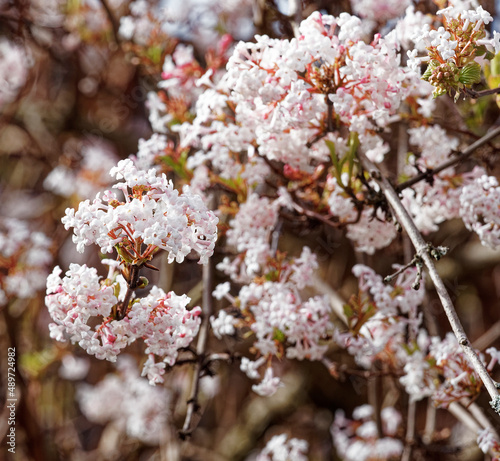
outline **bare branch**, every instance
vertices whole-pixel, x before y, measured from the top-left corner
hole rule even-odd
[[[489,374],[471,344],[462,326],[450,297],[442,280],[437,271],[432,258],[430,254],[428,244],[424,240],[407,211],[402,204],[398,195],[388,180],[383,176],[378,168],[368,159],[363,154],[359,154],[360,161],[364,169],[369,172],[373,179],[378,183],[401,226],[405,229],[413,244],[417,253],[422,259],[426,267],[454,333],[456,337],[471,365],[479,376],[492,399],[491,403],[494,408],[498,412],[495,406],[499,405],[500,398],[494,381]],[[500,133],[500,127],[489,133],[489,139]],[[472,150],[471,145],[468,150]]]

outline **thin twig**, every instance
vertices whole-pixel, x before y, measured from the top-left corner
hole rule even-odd
[[[235,358],[237,358],[235,356],[227,353],[213,353],[206,357],[205,364],[209,364],[216,361],[221,361],[230,362]]]
[[[212,292],[213,278],[213,263],[209,260],[203,267],[203,273],[202,277],[203,281],[202,307],[203,317],[198,338],[196,351],[198,360],[195,365],[192,381],[191,394],[187,406],[186,417],[180,434],[181,438],[186,438],[191,435],[196,426],[192,421],[194,414],[199,408],[198,398],[201,374],[203,370],[204,366],[206,351],[206,347],[210,322],[210,317],[213,310]]]
[[[408,406],[407,421],[407,425],[405,439],[405,445],[403,453],[400,461],[411,461],[412,457],[413,446],[415,442],[415,435],[416,409],[416,401],[410,401]]]
[[[120,304],[117,312],[116,319],[119,320],[123,319],[127,315],[128,306],[134,292],[137,287],[138,282],[139,278],[139,266],[132,264],[130,268],[130,277],[127,283],[127,290],[124,299]]]
[[[368,402],[372,407],[374,411],[373,418],[376,425],[377,433],[378,438],[381,438],[383,433],[381,418],[380,414],[381,408],[381,403],[379,397],[379,388],[380,382],[379,378],[372,373],[378,373],[374,368],[375,363],[370,370],[372,375],[367,379],[367,398]]]
[[[458,402],[451,402],[449,406],[448,405],[448,410],[453,416],[467,427],[476,434],[483,428],[475,419],[466,408],[465,408]]]
[[[483,409],[475,402],[470,402],[466,397],[461,400],[462,405],[469,410],[471,414],[475,417],[479,424],[481,424],[483,428],[487,428],[491,430],[495,433],[497,439],[499,438],[498,433],[494,426],[487,417],[484,413]]]
[[[500,398],[494,381],[491,377],[480,359],[473,348],[462,326],[452,302],[443,281],[437,271],[429,251],[429,247],[418,230],[409,214],[402,204],[400,198],[389,181],[384,177],[376,166],[368,159],[363,154],[359,154],[360,161],[364,169],[369,172],[373,179],[378,183],[394,213],[400,225],[404,228],[411,240],[416,250],[417,254],[421,256],[430,276],[453,331],[456,337],[471,365],[479,376],[492,399],[491,403],[497,411],[497,408],[493,405],[498,405]],[[489,139],[500,133],[500,127],[491,132]]]
[[[500,134],[500,126],[495,128],[473,143],[455,157],[434,168],[421,173],[410,179],[400,184],[395,187],[396,191],[400,192],[406,188],[410,187],[422,180],[427,179],[441,172],[442,171],[455,165],[472,155],[476,149],[490,141]]]
[[[472,89],[466,88],[464,89],[464,93],[472,98],[476,99],[485,96],[500,93],[500,87],[496,87],[498,88],[489,89],[478,91],[476,91]]]

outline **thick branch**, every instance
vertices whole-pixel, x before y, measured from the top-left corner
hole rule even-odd
[[[413,244],[417,253],[421,258],[427,268],[430,277],[435,287],[441,303],[456,337],[471,365],[479,376],[492,399],[492,403],[498,402],[499,398],[498,392],[494,382],[487,371],[484,365],[472,347],[462,326],[446,288],[435,267],[434,262],[428,250],[428,246],[421,235],[407,211],[402,204],[398,195],[388,180],[382,176],[378,168],[369,160],[364,155],[360,154],[359,158],[362,165],[378,183],[401,226],[405,229]],[[500,127],[490,134],[490,139],[500,133]]]
[[[500,126],[490,131],[482,137],[470,145],[468,147],[453,158],[435,168],[431,169],[416,176],[396,186],[396,191],[400,192],[404,189],[412,186],[420,181],[428,178],[433,175],[435,175],[446,169],[451,167],[461,162],[473,154],[476,149],[490,141],[500,134]]]

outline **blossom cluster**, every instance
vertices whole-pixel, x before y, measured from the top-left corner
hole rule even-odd
[[[241,369],[252,379],[257,379],[261,376],[258,369],[267,364],[263,380],[259,385],[254,385],[253,390],[261,395],[273,395],[280,385],[280,379],[274,376],[271,366],[271,357],[305,360],[321,360],[329,347],[325,342],[333,328],[330,318],[330,307],[325,297],[315,296],[303,301],[300,291],[312,283],[313,270],[317,267],[316,256],[305,246],[300,257],[289,261],[283,260],[264,268],[262,276],[242,287],[236,298],[227,294],[231,286],[218,287],[213,296],[220,297],[225,296],[240,313],[236,318],[223,310],[219,312],[218,317],[212,317],[212,326],[216,335],[234,334],[237,328],[249,328],[255,335],[254,348],[258,355],[257,360],[252,361],[245,357],[241,361]]]
[[[288,460],[301,461],[307,461],[306,453],[308,448],[308,443],[304,440],[293,438],[288,438],[286,434],[281,434],[272,437],[268,442],[263,450],[256,457],[255,461],[284,461]]]
[[[2,37],[0,40],[0,104],[0,110],[3,110],[6,105],[14,100],[20,90],[27,80],[28,76],[28,72],[30,65],[29,52],[19,45]]]
[[[116,282],[110,279],[99,280],[96,268],[71,264],[64,278],[60,277],[62,270],[57,266],[47,280],[47,289],[46,304],[53,322],[49,325],[51,337],[59,341],[69,340],[73,343],[78,343],[88,354],[114,362],[125,347],[138,339],[142,339],[147,347],[145,353],[149,356],[143,367],[143,375],[147,375],[151,384],[161,383],[166,365],[173,365],[177,358],[179,349],[187,347],[198,333],[201,309],[197,307],[190,310],[185,309],[190,300],[186,295],[178,296],[172,292],[166,293],[158,287],[153,287],[147,296],[134,300],[124,319],[116,319],[116,311],[120,296],[127,284],[122,276],[118,276]],[[161,357],[162,361],[155,364],[155,356]]]
[[[118,430],[126,434],[130,437],[144,442],[148,444],[158,444],[162,438],[163,429],[169,416],[170,393],[164,388],[159,387],[153,388],[143,379],[138,375],[135,363],[131,357],[125,355],[120,357],[117,363],[118,374],[110,374],[95,385],[82,384],[78,387],[76,396],[83,414],[89,421],[101,424],[112,422]]]
[[[331,430],[336,451],[345,461],[365,461],[383,459],[387,460],[400,459],[404,446],[398,437],[402,424],[402,416],[395,408],[391,407],[382,408],[381,415],[383,434],[379,437],[377,425],[374,419],[374,408],[369,405],[363,405],[353,410],[353,419],[347,419],[343,410],[337,410]]]
[[[348,321],[348,330],[344,331],[336,327],[333,338],[340,347],[346,348],[360,366],[369,369],[376,359],[380,359],[393,364],[397,363],[402,352],[401,346],[404,342],[408,332],[414,332],[420,321],[417,314],[417,308],[422,303],[425,293],[422,284],[416,291],[413,287],[416,276],[416,268],[407,269],[398,276],[393,286],[384,282],[371,268],[363,265],[357,265],[353,267],[353,272],[359,280],[360,295],[352,297],[350,303],[345,308]]]
[[[368,155],[379,160],[387,150],[382,141],[373,131],[376,127],[384,127],[400,105],[407,92],[402,85],[405,75],[396,52],[396,44],[377,36],[369,46],[362,39],[360,18],[343,13],[339,18],[315,13],[299,25],[299,39],[284,40],[272,39],[266,36],[257,36],[257,43],[238,43],[227,65],[227,72],[215,87],[207,88],[196,104],[196,117],[192,123],[185,123],[179,128],[182,145],[199,149],[192,167],[202,162],[213,161],[222,176],[234,177],[241,169],[233,153],[246,152],[252,157],[257,144],[259,155],[305,169],[309,168],[310,161],[327,159],[328,151],[323,143],[307,144],[329,123],[327,105],[332,103],[334,116],[361,136]]]
[[[422,78],[429,81],[435,88],[433,95],[436,97],[454,91],[456,100],[462,91],[481,80],[481,67],[475,58],[486,53],[485,44],[494,49],[496,54],[500,49],[500,35],[496,31],[492,40],[485,39],[486,35],[485,26],[494,20],[492,16],[480,6],[473,10],[458,11],[454,8],[449,7],[437,12],[444,16],[443,25],[436,29],[432,29],[428,26],[422,29],[421,33],[413,40],[417,43],[424,42],[429,55],[424,60],[430,61]],[[418,57],[418,49],[408,52],[412,67],[416,69],[424,59]]]
[[[108,278],[100,280],[95,268],[72,264],[64,278],[60,277],[62,270],[57,266],[47,280],[46,303],[54,323],[49,326],[53,338],[62,341],[68,339],[98,358],[113,361],[126,346],[140,338],[144,341],[148,358],[142,370],[152,384],[162,382],[166,365],[173,365],[177,358],[178,350],[187,347],[198,333],[201,309],[197,307],[189,311],[185,308],[191,299],[185,295],[179,296],[172,292],[167,293],[155,286],[151,287],[149,295],[135,299],[135,289],[147,286],[147,279],[139,276],[139,270],[150,262],[157,251],[166,250],[168,262],[181,262],[193,249],[199,253],[201,263],[205,263],[213,252],[217,235],[217,218],[206,207],[199,196],[193,195],[187,190],[181,195],[164,175],[157,175],[155,170],[141,171],[127,158],[111,169],[111,175],[122,181],[112,186],[122,191],[125,201],[119,201],[115,193],[106,191],[102,200],[99,193],[92,203],[88,200],[81,202],[78,210],[67,209],[63,222],[67,229],[74,227],[73,240],[80,252],[88,245],[96,243],[104,253],[116,250],[118,259],[105,261],[110,267]],[[161,357],[161,362],[156,362],[155,357]]]
[[[180,262],[194,249],[200,256],[200,262],[204,263],[213,252],[217,235],[217,219],[211,211],[207,210],[199,196],[192,195],[187,191],[181,194],[175,189],[172,182],[167,180],[165,175],[157,176],[155,170],[143,171],[136,168],[131,160],[121,160],[110,172],[117,180],[124,179],[113,186],[123,192],[125,201],[121,203],[115,193],[108,191],[101,198],[99,193],[91,204],[90,199],[80,203],[78,210],[68,209],[62,221],[66,229],[74,228],[73,240],[79,252],[83,252],[86,245],[97,244],[103,253],[111,253],[115,247],[128,262],[139,259],[148,260],[157,249],[165,250],[168,254],[168,260]],[[145,252],[141,254],[141,244],[147,245]]]
[[[48,272],[48,266],[52,262],[51,241],[44,233],[31,230],[26,222],[18,219],[10,218],[0,218],[0,307],[5,306],[12,298],[28,299],[33,297],[37,291],[44,288]]]
[[[400,382],[405,386],[406,392],[410,395],[410,399],[416,401],[426,397],[431,397],[437,406],[447,407],[451,402],[458,401],[464,397],[475,397],[480,392],[481,382],[477,374],[470,365],[454,335],[450,332],[442,339],[438,337],[429,337],[425,330],[421,330],[414,345],[413,349],[408,349],[408,355],[404,369],[405,375],[400,378]]]
[[[500,189],[497,178],[483,174],[465,187],[463,189],[460,195],[460,215],[468,229],[477,233],[482,244],[495,249],[500,245]]]
[[[63,154],[60,162],[47,176],[44,181],[44,188],[64,197],[70,197],[74,195],[79,198],[84,199],[90,198],[100,191],[111,185],[112,179],[107,172],[116,164],[118,160],[115,154],[107,144],[91,139],[86,142],[79,142],[75,140],[67,141],[63,149]]]

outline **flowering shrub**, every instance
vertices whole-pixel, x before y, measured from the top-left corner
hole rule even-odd
[[[39,1],[29,5],[0,2],[4,36],[0,40],[0,110],[5,128],[0,128],[0,150],[5,163],[0,243],[0,306],[9,345],[19,356],[17,376],[25,412],[34,396],[65,395],[43,423],[34,415],[50,413],[45,407],[36,408],[19,421],[26,440],[42,440],[46,430],[59,445],[57,451],[40,442],[25,447],[33,459],[45,459],[56,451],[68,459],[83,459],[92,450],[108,459],[126,458],[287,460],[326,459],[364,460],[430,458],[434,451],[462,450],[453,434],[468,428],[477,442],[475,450],[499,456],[498,317],[495,309],[497,275],[500,215],[496,138],[498,61],[500,35],[493,27],[494,13],[474,1],[436,1],[437,8],[422,3],[355,0],[320,7],[319,2],[182,2],[111,1],[62,3]],[[67,427],[66,416],[80,410],[86,422]],[[58,384],[47,379],[57,363],[63,363]],[[79,410],[71,410],[74,385]],[[82,438],[85,427],[101,428]]]

